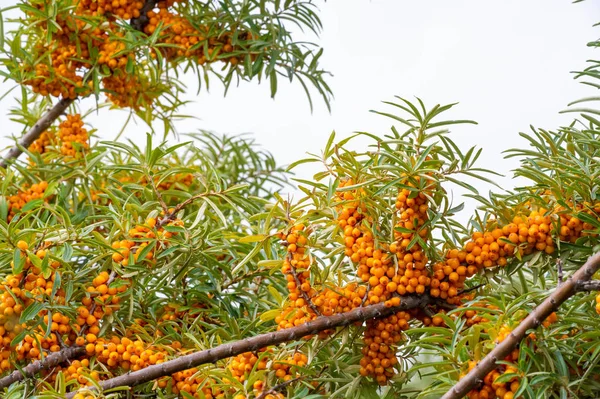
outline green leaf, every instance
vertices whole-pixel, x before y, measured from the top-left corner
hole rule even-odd
[[[35,301],[25,309],[22,313],[20,317],[20,323],[25,323],[29,321],[34,319],[45,307],[45,304],[42,302]]]
[[[260,320],[263,322],[274,320],[281,312],[281,310],[279,309],[273,309],[262,313],[260,316]]]
[[[261,234],[256,234],[258,235],[253,235],[240,238],[239,241],[241,243],[252,243],[262,241],[267,237],[267,235]]]
[[[28,202],[21,208],[22,212],[26,212],[34,209],[37,208],[43,204],[43,200],[41,199],[36,199]]]
[[[17,247],[14,251],[13,256],[13,261],[14,265],[13,268],[13,272],[14,274],[18,274],[22,272],[26,261],[26,258],[22,256],[21,252]]]

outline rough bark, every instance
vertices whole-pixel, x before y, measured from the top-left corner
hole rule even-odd
[[[23,148],[28,148],[45,130],[49,128],[52,123],[63,113],[74,100],[70,99],[62,99],[57,103],[37,121],[33,127],[19,139],[18,144],[11,148],[4,158],[0,162],[0,168],[7,168],[10,161],[18,158],[23,152]]]
[[[600,252],[589,258],[585,264],[570,277],[556,288],[553,293],[538,306],[500,343],[465,376],[444,395],[441,399],[461,399],[471,390],[483,381],[484,377],[497,366],[496,362],[503,359],[510,354],[527,335],[528,330],[535,329],[553,312],[564,302],[578,291],[578,286],[583,282],[589,281],[593,275],[600,267]]]
[[[6,376],[0,379],[0,389],[9,386],[14,383],[25,379],[34,377],[39,372],[42,370],[49,369],[56,366],[65,361],[75,358],[84,354],[86,349],[82,347],[69,347],[56,352],[49,355],[42,360],[39,360],[32,363],[20,370],[17,370]]]
[[[400,306],[387,308],[383,303],[357,308],[349,312],[328,316],[321,316],[310,322],[291,328],[259,335],[245,339],[220,345],[214,348],[185,355],[172,360],[113,378],[99,383],[100,387],[105,390],[123,386],[133,386],[141,384],[191,368],[204,364],[212,363],[250,351],[255,351],[266,347],[296,340],[325,330],[348,325],[374,318],[385,316],[394,312],[425,306],[435,301],[428,295],[403,297]],[[78,392],[73,392],[66,395],[66,399],[72,398]]]

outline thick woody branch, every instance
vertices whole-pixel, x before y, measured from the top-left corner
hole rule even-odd
[[[32,128],[19,139],[18,144],[11,148],[6,156],[0,162],[0,168],[7,168],[10,161],[18,158],[23,152],[23,148],[28,148],[45,130],[49,128],[52,123],[64,112],[73,101],[72,99],[65,99],[63,98],[57,103],[45,114],[40,118]]]
[[[220,345],[214,348],[185,355],[178,358],[137,371],[122,375],[99,383],[100,387],[105,390],[123,386],[133,386],[141,384],[191,368],[204,364],[212,363],[250,351],[255,351],[266,347],[296,340],[326,330],[344,326],[374,318],[385,316],[395,312],[425,306],[433,301],[429,295],[403,297],[400,306],[387,308],[383,303],[357,308],[349,312],[328,316],[321,316],[312,321],[287,329],[259,335],[238,341]],[[72,398],[78,392],[73,392],[66,395],[66,399]]]
[[[32,363],[20,370],[17,370],[6,376],[0,379],[0,388],[5,388],[16,382],[24,380],[24,379],[33,377],[42,370],[50,369],[70,359],[72,359],[85,354],[85,347],[68,347],[57,352],[50,354],[42,360],[39,360]]]
[[[500,343],[463,378],[441,398],[444,399],[460,399],[467,395],[468,392],[479,384],[489,372],[491,372],[497,366],[496,362],[503,359],[511,353],[524,338],[527,334],[528,330],[537,328],[550,314],[559,308],[559,306],[578,291],[577,287],[578,285],[591,279],[592,275],[600,268],[600,252],[589,258],[585,264],[570,277],[556,288],[553,293],[530,313],[510,334],[505,340]]]

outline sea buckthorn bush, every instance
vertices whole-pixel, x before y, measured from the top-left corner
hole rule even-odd
[[[439,398],[470,376],[497,346],[514,342],[510,354],[494,359],[494,368],[473,384],[466,395],[468,399],[598,398],[600,286],[595,278],[570,290],[563,304],[536,321],[537,326],[514,343],[519,326],[536,316],[536,306],[570,282],[573,274],[600,246],[600,200],[598,194],[600,124],[592,108],[570,110],[579,113],[573,124],[551,131],[533,128],[507,156],[520,159],[514,174],[530,182],[512,191],[497,186],[494,172],[477,166],[483,148],[460,149],[451,136],[475,121],[448,118],[456,104],[427,106],[421,99],[385,101],[389,109],[375,112],[395,124],[388,132],[365,132],[340,140],[332,133],[319,156],[310,156],[283,168],[249,136],[224,136],[204,131],[179,136],[183,142],[170,146],[149,132],[144,143],[120,139],[100,141],[89,114],[123,108],[152,127],[163,121],[167,134],[185,88],[175,77],[192,67],[200,77],[212,71],[228,86],[232,79],[268,78],[274,95],[278,76],[310,81],[328,103],[330,92],[318,63],[321,52],[293,38],[290,22],[318,32],[321,25],[312,2],[25,0],[17,5],[18,20],[7,20],[1,71],[23,87],[21,105],[10,113],[29,130],[16,148],[30,157],[10,156],[0,173],[0,388],[5,398],[119,398],[123,397],[271,399],[296,398]],[[320,165],[312,179],[291,180],[292,172],[307,162]],[[459,194],[464,193],[478,209],[466,220]],[[583,76],[596,76],[599,63],[594,62]],[[211,357],[202,363],[188,360],[199,353]],[[79,100],[94,96],[95,107]],[[487,197],[475,189],[492,187]]]

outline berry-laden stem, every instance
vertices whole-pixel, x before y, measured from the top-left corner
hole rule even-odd
[[[19,139],[18,144],[11,148],[4,158],[0,162],[0,167],[6,169],[10,161],[18,158],[23,152],[23,148],[27,148],[36,140],[37,140],[44,131],[73,103],[74,99],[67,99],[63,98],[57,103],[35,123],[33,127]]]
[[[25,379],[34,377],[36,374],[42,370],[49,369],[58,365],[66,361],[80,356],[85,354],[85,347],[68,347],[51,354],[41,360],[38,360],[32,363],[20,370],[16,370],[10,374],[0,379],[0,389],[7,387],[14,383]]]
[[[564,302],[578,291],[577,287],[581,283],[590,280],[593,275],[600,267],[600,253],[597,253],[588,259],[586,263],[570,277],[555,289],[553,293],[538,306],[511,332],[507,338],[500,343],[465,376],[456,383],[441,399],[461,399],[483,379],[490,372],[497,366],[496,362],[503,359],[510,354],[525,337],[528,330],[537,328],[542,322]]]
[[[322,315],[318,309],[314,304],[311,299],[312,298],[309,298],[307,293],[300,288],[301,284],[294,266],[291,265],[291,257],[288,253],[288,260],[290,263],[290,269],[291,273],[294,278],[296,284],[303,298],[307,304],[311,309],[317,316],[322,316]]]
[[[331,316],[321,316],[309,322],[290,328],[263,334],[241,340],[220,345],[214,348],[193,353],[159,364],[103,381],[99,383],[100,388],[105,390],[123,386],[133,386],[141,384],[191,368],[204,364],[212,363],[247,352],[255,351],[266,347],[296,340],[322,331],[388,315],[394,312],[416,308],[420,308],[432,303],[434,299],[428,295],[405,296],[397,307],[386,307],[383,303],[357,308],[349,312],[336,314]],[[77,391],[66,394],[65,399],[70,399],[74,397]],[[91,388],[84,388],[84,390],[94,390]]]

